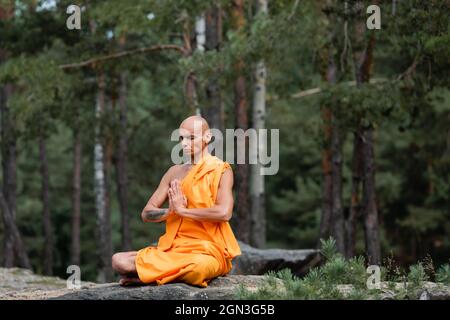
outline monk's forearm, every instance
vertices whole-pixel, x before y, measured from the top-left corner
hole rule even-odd
[[[215,206],[208,208],[183,208],[178,210],[178,214],[182,216],[198,220],[212,222],[221,222],[228,221],[230,218],[226,210],[220,206]]]
[[[141,217],[144,222],[160,222],[164,221],[167,218],[168,214],[168,209],[166,208],[154,208],[150,209],[144,209],[142,213],[141,212]]]

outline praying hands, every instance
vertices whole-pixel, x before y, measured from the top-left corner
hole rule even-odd
[[[181,189],[181,184],[179,180],[175,179],[170,182],[170,187],[168,191],[169,203],[169,212],[174,212],[180,214],[187,206],[187,199],[185,195],[183,193]]]

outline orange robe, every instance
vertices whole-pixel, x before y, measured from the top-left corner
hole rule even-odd
[[[138,251],[135,262],[137,272],[141,281],[145,283],[155,282],[160,285],[170,282],[183,282],[202,287],[207,287],[209,281],[216,277],[226,275],[232,268],[232,259],[241,254],[240,248],[228,222],[213,222],[201,221],[173,214],[166,221],[166,233],[160,237],[157,247],[150,246]],[[191,169],[181,183],[182,190],[187,199],[187,208],[206,208],[214,206],[221,176],[227,168],[231,168],[229,164],[212,155],[207,155],[196,164]]]

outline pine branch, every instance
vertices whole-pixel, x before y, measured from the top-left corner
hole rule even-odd
[[[90,59],[81,62],[59,65],[59,68],[64,69],[69,69],[85,67],[94,65],[94,66],[98,63],[106,61],[120,58],[136,54],[140,54],[149,52],[165,50],[175,50],[180,52],[184,55],[186,50],[185,48],[177,45],[154,45],[154,46],[123,51],[118,52],[104,56]]]
[[[322,89],[319,87],[315,88],[313,88],[302,91],[299,92],[291,95],[290,98],[296,99],[301,98],[308,96],[317,94],[322,92]],[[373,78],[375,79],[371,79],[369,83],[371,84],[382,83],[388,81],[388,79],[382,78]],[[345,83],[350,86],[354,86],[356,85],[356,81],[349,81]]]
[[[421,56],[420,55],[416,55],[418,56],[415,56],[413,63],[409,66],[407,70],[398,76],[396,80],[401,80],[405,78],[406,77],[410,77],[411,74],[415,71],[417,66],[421,60]]]

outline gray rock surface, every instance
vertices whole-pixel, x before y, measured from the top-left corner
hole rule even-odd
[[[35,274],[30,270],[18,268],[0,268],[0,300],[35,300],[46,299],[62,295],[71,292],[67,287],[66,280],[60,278],[44,276]],[[95,287],[96,283],[85,282],[81,282],[81,288],[85,289]]]
[[[316,259],[318,251],[314,249],[298,249],[294,250],[284,249],[260,249],[252,247],[242,242],[238,241],[241,249],[242,254],[233,260],[233,268],[230,274],[235,275],[262,275],[270,270],[277,271],[288,267],[294,275],[301,276],[303,275],[313,266],[320,261]]]
[[[62,300],[219,300],[230,300],[235,299],[235,294],[240,284],[244,285],[247,290],[255,291],[264,279],[262,275],[229,275],[212,280],[207,288],[202,288],[188,285],[184,283],[171,283],[159,286],[155,284],[145,286],[121,287],[117,283],[101,284],[82,282],[81,288],[75,290],[67,289],[66,280],[55,277],[49,277],[37,275],[28,270],[15,268],[9,269],[0,268],[0,300],[6,299],[39,300],[43,299]],[[450,287],[440,283],[426,282],[418,290],[408,293],[408,299],[433,300],[450,300]],[[396,299],[396,293],[405,284],[396,283],[394,288],[383,282],[381,288],[381,299]],[[344,297],[352,291],[352,286],[343,284],[337,287]],[[281,280],[279,280],[279,289],[284,290]]]
[[[145,286],[123,287],[116,284],[108,284],[98,285],[94,288],[88,288],[69,293],[51,299],[62,300],[124,300],[230,300],[234,299],[234,294],[241,283],[249,290],[255,290],[264,276],[250,275],[246,276],[240,275],[229,275],[214,279],[209,283],[208,287],[204,288],[188,285],[184,283],[171,283],[159,286],[155,284]]]
[[[251,290],[256,288],[258,284],[263,278],[263,274],[270,270],[280,270],[284,268],[290,268],[295,275],[303,275],[314,262],[317,251],[312,249],[300,250],[272,249],[257,249],[239,241],[242,254],[233,260],[233,269],[227,276],[214,279],[207,288],[200,288],[181,283],[173,283],[162,286],[155,285],[124,288],[115,283],[107,284],[99,284],[83,282],[81,290],[71,290],[67,288],[66,280],[55,277],[47,277],[33,274],[30,270],[16,268],[6,269],[0,268],[0,299],[49,299],[53,298],[62,299],[185,299],[233,299],[233,294],[239,283],[245,284],[246,288]]]

